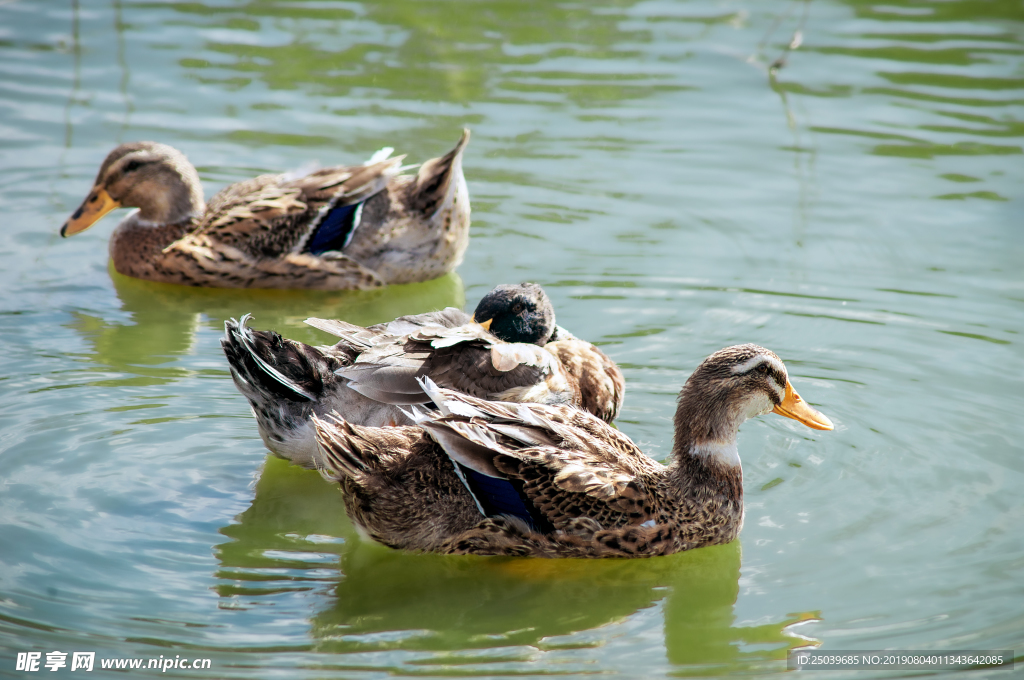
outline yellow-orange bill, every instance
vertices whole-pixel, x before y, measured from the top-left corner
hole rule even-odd
[[[834,426],[827,417],[806,403],[793,388],[791,384],[787,381],[784,400],[773,409],[774,413],[793,419],[813,429],[824,430],[833,430]]]
[[[120,203],[111,198],[105,189],[95,186],[82,204],[62,227],[60,232],[63,237],[67,237],[85,230],[91,226],[109,212],[120,207]]]
[[[471,319],[472,321],[477,323],[482,326],[485,330],[489,331],[489,329],[493,321],[493,318],[487,320],[483,322],[477,322],[474,315]]]

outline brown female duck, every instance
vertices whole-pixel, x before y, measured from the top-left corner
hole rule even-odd
[[[431,402],[416,378],[428,376],[436,383],[483,399],[579,405],[609,422],[617,415],[624,396],[624,379],[616,364],[592,344],[578,339],[556,325],[554,310],[542,288],[534,283],[497,286],[479,302],[473,317],[455,308],[396,319],[392,322],[365,328],[340,321],[310,319],[306,322],[341,339],[336,345],[316,347],[284,338],[275,332],[247,328],[247,317],[228,321],[222,344],[236,387],[250,402],[263,441],[272,452],[295,463],[313,468],[317,442],[309,417],[338,411],[349,422],[365,426],[413,425],[404,407]]]
[[[666,554],[734,540],[743,523],[742,471],[736,445],[737,430],[745,419],[773,411],[816,429],[831,430],[833,426],[826,417],[802,401],[790,383],[783,362],[769,350],[750,344],[724,348],[706,359],[688,379],[679,396],[672,461],[667,467],[646,456],[627,436],[586,412],[567,406],[489,402],[424,383],[437,411],[414,414],[418,427],[371,428],[354,425],[333,414],[324,419],[314,417],[319,447],[318,464],[324,477],[340,484],[350,518],[373,539],[391,547],[417,551],[551,557],[636,557]]]
[[[470,211],[468,192],[462,170],[462,156],[470,135],[468,129],[450,153],[423,163],[416,176],[400,175],[403,157],[387,158],[391,150],[385,149],[364,165],[323,168],[298,177],[268,174],[227,186],[206,204],[197,171],[179,150],[152,141],[121,144],[104,159],[90,194],[60,230],[63,237],[86,230],[107,213],[119,207],[138,207],[118,225],[110,239],[110,253],[115,269],[124,275],[167,283],[209,287],[242,288],[368,289],[388,284],[429,280],[447,273],[460,263],[469,239]]]

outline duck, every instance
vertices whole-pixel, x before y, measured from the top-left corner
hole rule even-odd
[[[413,426],[378,428],[354,425],[337,413],[312,417],[318,445],[317,466],[326,480],[339,484],[349,517],[364,536],[392,548],[416,552],[561,558],[650,557],[732,542],[743,525],[743,479],[736,438],[741,424],[749,418],[773,412],[818,430],[833,430],[832,421],[801,399],[789,380],[786,367],[776,354],[755,344],[743,344],[719,350],[703,361],[687,380],[678,396],[671,461],[665,466],[646,455],[625,434],[587,412],[567,404],[504,403],[482,399],[432,384],[427,376],[420,379],[434,408],[412,407]]]
[[[309,318],[306,323],[341,339],[333,346],[313,346],[283,337],[274,331],[248,328],[249,315],[226,321],[222,345],[235,386],[249,402],[262,440],[271,453],[307,468],[316,467],[317,444],[310,416],[339,412],[349,422],[365,426],[382,427],[414,424],[406,410],[409,405],[431,402],[416,378],[428,375],[434,383],[484,399],[578,405],[604,420],[613,421],[620,411],[625,393],[625,380],[618,366],[601,350],[557,325],[553,305],[540,284],[528,283],[498,285],[481,299],[472,316],[454,307],[405,317],[366,328],[338,320]]]
[[[392,148],[383,149],[362,165],[329,167],[303,173],[266,174],[227,186],[206,203],[198,173],[182,152],[166,144],[149,141],[122,143],[103,160],[91,191],[59,231],[64,238],[84,231],[112,210],[123,207],[138,208],[122,220],[109,239],[110,257],[117,272],[127,276],[166,283],[200,287],[338,290],[362,290],[441,277],[460,264],[468,244],[471,210],[461,161],[471,133],[466,129],[452,151],[422,164],[415,175],[402,174],[404,156],[391,157]]]

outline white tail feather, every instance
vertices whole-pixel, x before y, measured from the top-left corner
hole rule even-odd
[[[394,151],[394,147],[383,147],[374,153],[364,164],[367,166],[385,160],[391,156]]]

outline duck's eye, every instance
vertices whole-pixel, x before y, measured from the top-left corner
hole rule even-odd
[[[139,168],[143,164],[137,160],[133,160],[128,162],[122,171],[126,173],[133,172]]]
[[[761,363],[756,369],[757,372],[763,375],[767,375],[769,372],[769,366],[765,363]]]
[[[516,303],[513,307],[512,309],[513,313],[518,314],[522,312],[524,307],[522,303]]]

